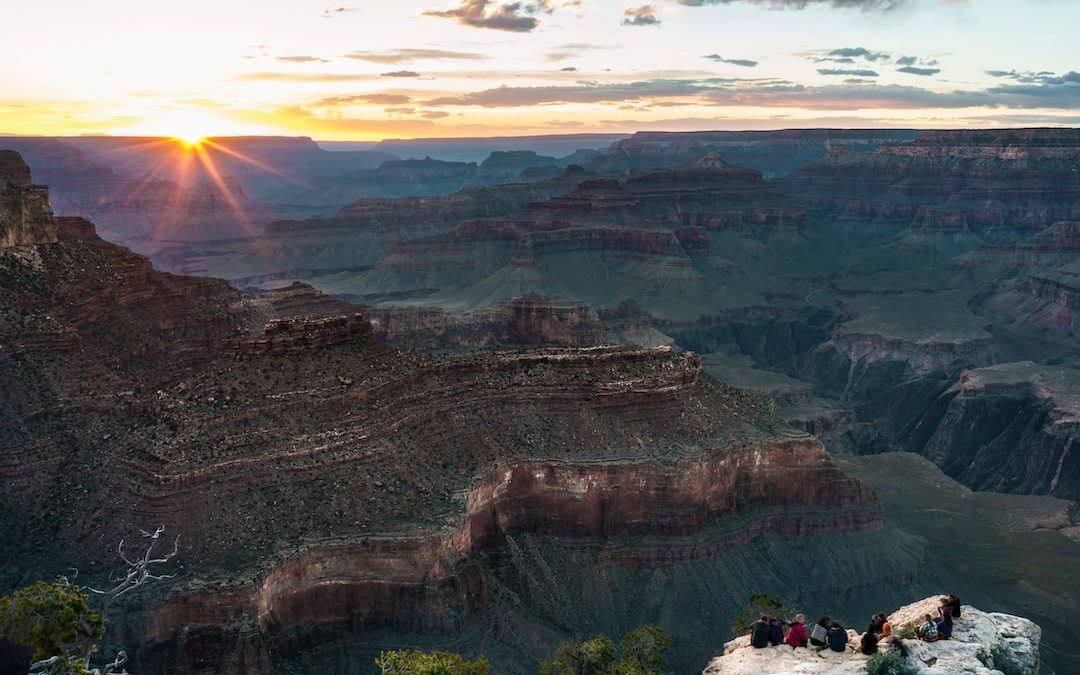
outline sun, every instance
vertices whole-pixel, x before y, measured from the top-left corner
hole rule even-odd
[[[164,110],[147,117],[126,131],[138,135],[163,137],[171,139],[187,149],[196,150],[205,143],[208,138],[243,133],[247,129],[242,129],[225,117],[210,111],[190,108]]]
[[[174,140],[178,141],[187,148],[194,149],[201,145],[207,137],[207,135],[200,132],[188,131],[182,131],[184,132],[175,133],[171,136]]]

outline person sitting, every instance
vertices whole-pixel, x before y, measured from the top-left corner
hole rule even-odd
[[[949,594],[947,597],[949,601],[950,606],[952,610],[952,615],[953,619],[957,619],[961,617],[961,603],[959,598],[954,594]]]
[[[770,642],[771,646],[778,646],[784,642],[783,624],[779,618],[780,617],[772,617],[770,624],[771,633],[770,634]]]
[[[764,614],[751,625],[751,646],[755,648],[766,648],[769,644],[769,639],[771,635],[770,618],[768,615]]]
[[[919,639],[925,642],[936,642],[939,638],[936,624],[932,619],[931,614],[925,614],[923,624],[918,628],[917,633]]]
[[[846,649],[848,638],[847,633],[839,621],[833,619],[827,633],[827,641],[829,648],[833,651],[843,653]]]
[[[872,616],[866,632],[871,632],[876,635],[880,633],[885,622],[885,615],[882,613],[877,613]]]
[[[935,621],[938,631],[940,639],[950,639],[953,631],[953,624],[952,605],[949,598],[943,597],[940,601],[940,605],[938,610],[939,618]]]
[[[808,638],[804,624],[805,619],[804,615],[800,613],[795,616],[794,620],[790,626],[789,630],[785,639],[785,643],[795,648],[802,647],[806,647],[808,642]]]
[[[827,644],[828,629],[830,624],[830,618],[827,616],[821,616],[818,620],[811,628],[809,635],[809,644],[818,647],[825,647]]]
[[[871,655],[878,652],[878,633],[876,629],[880,628],[871,622],[861,639],[860,648],[861,653],[867,655]]]
[[[882,619],[883,623],[882,624],[880,633],[878,635],[878,640],[891,637],[891,625],[885,615],[881,614]]]

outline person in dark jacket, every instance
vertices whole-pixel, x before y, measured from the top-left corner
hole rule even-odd
[[[943,597],[940,601],[940,605],[938,609],[939,618],[935,621],[938,633],[940,639],[950,639],[953,631],[953,624],[952,605],[949,598]]]
[[[952,615],[953,619],[957,619],[961,617],[961,603],[959,598],[954,594],[950,594],[946,597],[948,597],[949,603],[952,610]]]
[[[872,616],[870,623],[867,629],[867,632],[871,632],[876,635],[882,632],[884,625],[887,621],[887,619],[884,613],[877,613]]]
[[[804,624],[805,618],[801,613],[796,615],[790,627],[784,642],[793,648],[806,647],[808,642],[808,638]]]
[[[755,648],[764,648],[768,646],[771,633],[771,629],[769,624],[770,616],[763,614],[760,618],[751,625],[751,646]]]
[[[783,624],[778,617],[773,617],[770,622],[770,627],[771,631],[770,638],[770,642],[771,646],[778,646],[784,642],[784,637]]]
[[[827,644],[828,629],[830,624],[830,618],[827,616],[821,616],[818,620],[810,629],[809,638],[809,644],[818,647],[825,647]]]
[[[848,639],[847,633],[839,621],[833,620],[828,630],[827,642],[830,649],[836,652],[845,652]]]
[[[861,653],[868,655],[872,655],[878,653],[878,639],[874,624],[872,623],[867,629],[861,638],[860,649]]]

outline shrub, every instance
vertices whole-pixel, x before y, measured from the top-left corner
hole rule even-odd
[[[665,655],[673,639],[656,626],[646,625],[631,631],[623,636],[617,653],[615,642],[603,634],[582,643],[564,643],[556,649],[554,658],[541,661],[538,671],[539,675],[661,675],[666,667]]]
[[[93,643],[104,636],[104,622],[99,614],[90,609],[88,596],[78,585],[70,584],[64,576],[51,583],[39,581],[0,599],[0,637],[34,649],[33,660],[38,661],[59,656],[64,668],[59,672],[80,672],[84,670],[84,661],[79,658],[69,658],[74,654],[87,654],[92,648]]]
[[[383,653],[374,661],[384,675],[488,675],[488,662],[486,657],[481,657],[471,663],[458,654],[438,651],[426,652],[411,650],[397,650]]]
[[[918,671],[911,665],[906,660],[903,655],[898,651],[891,651],[876,654],[870,657],[866,666],[866,673],[869,675],[917,675]]]

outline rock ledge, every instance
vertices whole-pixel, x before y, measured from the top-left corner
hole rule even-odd
[[[956,625],[952,639],[929,643],[908,639],[898,641],[908,664],[921,674],[934,675],[1001,675],[1002,671],[995,668],[995,654],[1009,658],[1022,673],[1038,673],[1041,628],[1029,619],[1000,613],[990,613],[965,605]],[[841,653],[813,648],[792,649],[785,645],[757,650],[749,646],[749,636],[740,637],[726,644],[723,655],[713,659],[706,668],[703,675],[853,675],[865,673],[868,657],[858,652],[859,634],[849,629],[848,652]],[[918,623],[925,613],[936,614],[939,595],[899,608],[889,618],[895,634],[902,634],[905,626]]]

